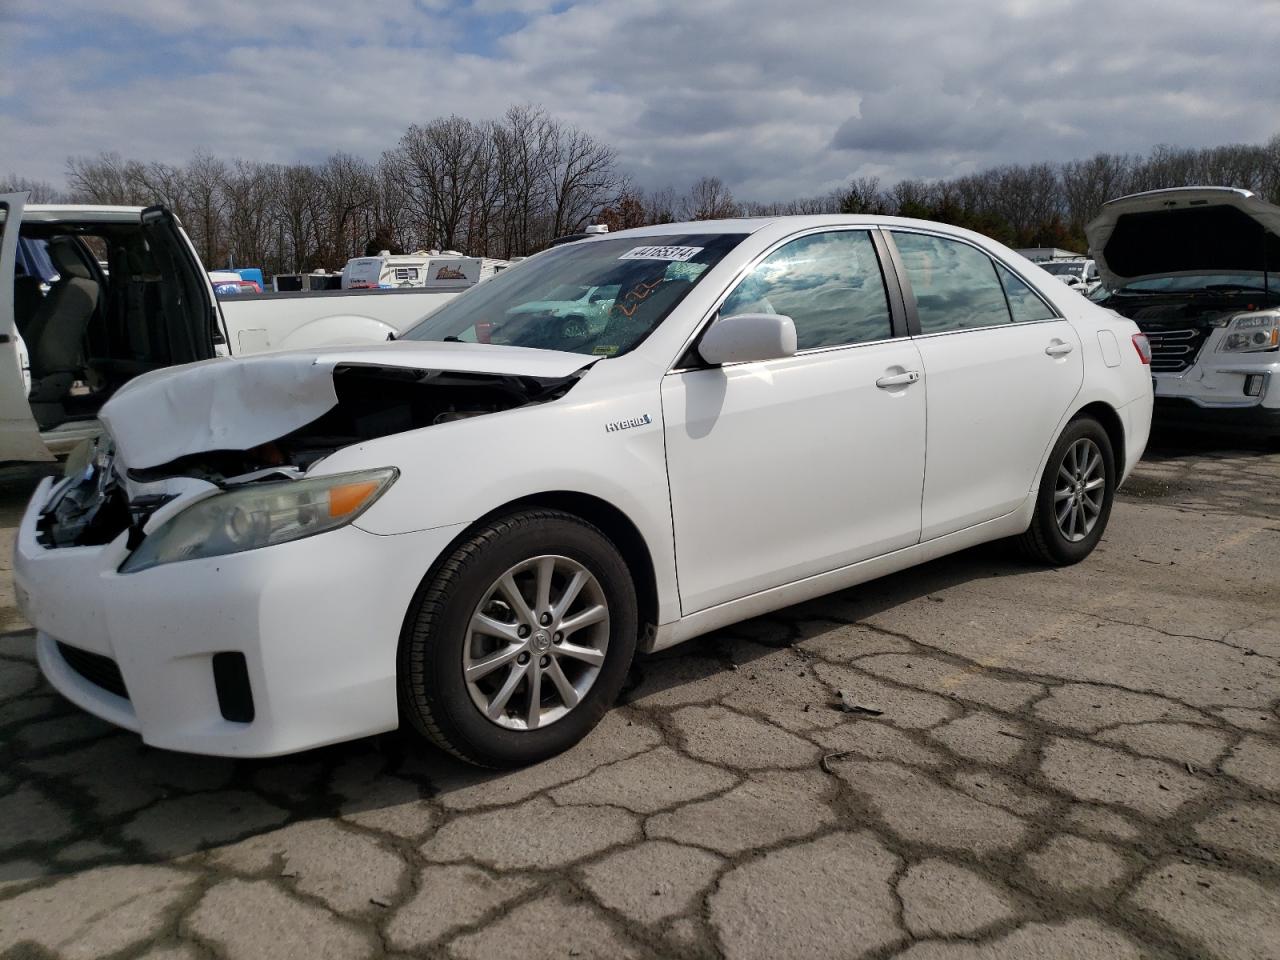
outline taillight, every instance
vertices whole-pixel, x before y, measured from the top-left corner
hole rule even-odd
[[[1152,351],[1150,343],[1146,335],[1142,333],[1137,333],[1132,335],[1132,341],[1143,365],[1150,365],[1152,356]]]

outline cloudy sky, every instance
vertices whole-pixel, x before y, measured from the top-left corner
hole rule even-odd
[[[624,168],[643,186],[684,188],[701,174],[719,174],[742,199],[774,199],[821,192],[855,175],[944,177],[1003,162],[1072,158],[1101,150],[1143,151],[1160,142],[1192,146],[1267,139],[1280,130],[1280,0],[1109,0],[1103,3],[1064,0],[395,0],[0,0],[0,171],[61,183],[67,156],[108,151],[143,160],[185,161],[195,149],[267,161],[314,160],[340,149],[375,159],[412,122],[454,113],[477,119],[499,116],[510,103],[534,102],[616,146]]]

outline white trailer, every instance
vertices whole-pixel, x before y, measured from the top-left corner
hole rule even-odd
[[[469,257],[455,251],[443,251],[431,250],[396,256],[385,250],[375,256],[352,258],[342,269],[342,289],[464,289],[490,278],[509,265],[508,261],[490,258]]]

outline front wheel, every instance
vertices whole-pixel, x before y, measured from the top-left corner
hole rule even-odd
[[[443,748],[472,763],[492,767],[515,767],[537,762],[571,747],[596,725],[618,696],[636,649],[638,603],[626,563],[602,531],[577,516],[552,510],[527,510],[488,522],[451,553],[420,590],[401,639],[399,677],[401,710],[412,726]]]
[[[1018,540],[1026,555],[1046,564],[1061,566],[1080,562],[1092,552],[1103,535],[1111,512],[1116,482],[1114,454],[1108,434],[1096,420],[1086,417],[1070,422],[1051,451],[1039,489],[1035,512],[1029,528]]]

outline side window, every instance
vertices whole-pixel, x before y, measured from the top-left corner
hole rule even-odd
[[[840,231],[805,236],[782,246],[753,269],[730,295],[719,312],[724,317],[747,313],[775,313],[790,317],[795,324],[799,350],[889,339],[892,335],[888,298],[874,246],[867,231]]]
[[[925,334],[992,326],[1010,322],[1010,312],[992,260],[984,253],[965,243],[929,235],[894,232],[893,237],[916,300],[921,331]]]
[[[1023,281],[1001,264],[997,263],[996,268],[1007,298],[1009,308],[1014,322],[1031,322],[1056,318],[1055,312]]]

